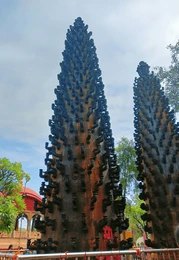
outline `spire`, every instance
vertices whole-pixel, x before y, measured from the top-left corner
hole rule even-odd
[[[152,73],[149,72],[149,67],[145,62],[140,62],[137,71],[140,77],[136,79],[134,85],[134,121],[135,131],[134,135],[137,158],[137,164],[139,172],[138,179],[140,181],[141,193],[138,197],[146,202],[140,206],[147,211],[141,218],[146,222],[145,230],[148,234],[149,239],[145,241],[148,246],[160,248],[165,247],[176,247],[174,232],[175,226],[177,225],[179,217],[179,187],[176,180],[178,180],[179,164],[179,132],[175,120],[174,113],[170,108],[168,101],[164,94],[164,92],[160,85],[159,79]]]
[[[63,53],[63,61],[60,63],[61,71],[58,75],[59,84],[55,89],[56,99],[52,105],[52,109],[54,113],[49,121],[51,132],[49,136],[49,141],[46,145],[47,152],[45,162],[47,168],[46,171],[40,170],[40,176],[44,179],[40,191],[43,198],[42,206],[37,208],[44,214],[44,220],[38,220],[36,227],[42,232],[42,239],[36,242],[36,247],[39,252],[49,252],[102,250],[122,247],[123,244],[130,246],[126,240],[120,243],[116,243],[115,237],[128,227],[128,219],[124,219],[125,200],[122,196],[122,188],[119,184],[119,170],[114,149],[114,141],[112,134],[104,89],[93,39],[91,37],[92,33],[87,31],[88,26],[84,24],[81,18],[77,18],[68,31],[65,43],[65,49]],[[104,232],[110,230],[110,237],[104,238]]]
[[[147,76],[149,75],[149,68],[150,68],[148,64],[143,61],[141,61],[138,66],[137,69],[137,71],[140,77]]]

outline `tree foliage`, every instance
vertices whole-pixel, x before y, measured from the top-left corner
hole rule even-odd
[[[160,79],[164,86],[166,96],[169,98],[169,102],[172,107],[175,111],[175,112],[179,112],[179,41],[175,44],[177,45],[172,45],[170,44],[167,48],[170,50],[171,54],[171,64],[168,69],[167,69],[163,67],[156,67],[157,75]]]
[[[16,163],[18,162],[13,163],[11,162],[6,158],[0,158],[0,231],[6,232],[10,232],[13,230],[15,222],[17,215],[23,212],[25,206],[23,200],[22,196],[20,193],[22,189],[23,181],[27,182],[30,178],[28,174],[23,171],[21,163]]]
[[[123,195],[127,198],[126,203],[125,214],[128,219],[129,217],[129,227],[132,231],[134,240],[135,240],[140,237],[144,234],[144,222],[141,217],[144,213],[144,212],[140,207],[140,206],[143,201],[140,200],[138,196],[140,192],[137,179],[138,171],[136,167],[136,155],[133,140],[129,140],[128,138],[124,137],[122,137],[118,144],[117,148],[116,146],[116,151],[118,163],[120,167],[120,180],[123,186]]]
[[[133,202],[134,203],[127,203],[125,211],[126,217],[130,218],[129,219],[129,227],[133,232],[133,236],[134,240],[135,240],[140,237],[143,236],[144,232],[145,232],[144,229],[145,224],[141,217],[145,212],[145,211],[140,208],[140,206],[143,201],[140,200],[136,194],[136,196]]]
[[[136,156],[133,140],[130,140],[125,137],[122,137],[118,144],[116,148],[116,151],[118,163],[120,167],[120,180],[123,186],[123,195],[129,200],[133,199],[138,191],[138,185],[137,176],[138,172],[135,164]]]

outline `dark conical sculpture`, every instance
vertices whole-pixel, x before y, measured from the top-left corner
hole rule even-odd
[[[58,76],[59,86],[55,89],[56,99],[52,107],[54,114],[49,122],[51,133],[49,136],[49,143],[46,143],[47,153],[45,163],[47,167],[46,171],[40,170],[40,175],[44,180],[40,189],[40,193],[43,197],[43,201],[41,207],[37,204],[36,207],[44,215],[44,219],[37,219],[36,226],[41,232],[42,236],[41,240],[37,240],[35,245],[38,252],[81,251],[129,247],[129,241],[120,241],[119,234],[128,227],[128,219],[124,219],[125,198],[122,195],[122,188],[119,182],[119,168],[117,164],[109,117],[100,70],[98,66],[98,61],[93,40],[91,38],[91,32],[87,31],[88,26],[84,24],[81,18],[77,18],[68,31],[63,54],[63,62],[60,64],[61,68],[61,72]]]
[[[139,172],[138,179],[141,183],[142,191],[139,197],[146,202],[141,204],[141,206],[147,212],[141,217],[146,223],[145,230],[151,236],[146,241],[147,245],[160,248],[165,247],[176,247],[174,232],[176,226],[179,222],[179,130],[178,126],[175,122],[174,112],[169,108],[168,100],[165,96],[159,81],[155,75],[149,72],[149,66],[144,62],[140,62],[137,71],[139,75],[134,84],[134,110],[135,118],[134,122],[135,128],[135,135],[134,133],[137,157],[137,164]]]

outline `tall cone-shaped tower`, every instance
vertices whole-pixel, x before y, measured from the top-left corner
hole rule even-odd
[[[170,108],[159,81],[153,73],[149,73],[149,66],[144,62],[140,62],[137,71],[140,77],[136,79],[134,85],[134,110],[135,118],[134,122],[135,128],[135,139],[137,158],[137,162],[139,173],[138,180],[141,181],[140,188],[141,186],[142,191],[139,197],[146,201],[140,205],[147,212],[141,217],[146,223],[145,229],[150,235],[150,239],[146,240],[147,245],[154,247],[176,247],[176,244],[174,234],[175,227],[179,222],[179,129],[175,121],[174,112]]]
[[[49,122],[51,130],[51,135],[49,135],[49,143],[46,143],[47,152],[45,162],[48,170],[44,171],[40,170],[40,175],[44,180],[40,189],[40,193],[43,197],[42,207],[35,207],[43,213],[45,219],[37,219],[36,226],[42,233],[42,239],[36,241],[37,252],[80,251],[126,247],[130,246],[127,242],[121,241],[118,235],[128,227],[128,219],[124,219],[125,198],[122,195],[122,188],[119,182],[119,168],[117,164],[109,117],[100,70],[98,66],[98,59],[96,55],[96,49],[91,38],[92,33],[87,31],[88,26],[84,24],[81,18],[77,18],[68,31],[63,54],[63,60],[61,64],[61,72],[58,76],[59,84],[55,90],[56,99],[52,107],[54,114]]]

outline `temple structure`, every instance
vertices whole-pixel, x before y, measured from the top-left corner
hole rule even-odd
[[[141,208],[147,212],[141,217],[146,223],[145,229],[149,235],[146,244],[153,247],[162,248],[167,248],[176,247],[176,243],[174,235],[175,226],[179,223],[179,127],[175,122],[174,111],[170,109],[168,101],[160,84],[159,80],[154,74],[149,72],[149,66],[144,62],[140,62],[137,71],[139,75],[139,78],[135,79],[134,88],[134,111],[135,117],[134,122],[135,128],[135,132],[134,136],[137,156],[137,163],[139,172],[138,179],[140,181],[141,193],[139,197],[146,202],[141,204]]]
[[[131,241],[122,240],[120,234],[128,228],[128,219],[124,219],[125,199],[122,195],[122,188],[119,182],[119,167],[117,163],[114,147],[114,140],[112,136],[110,121],[104,89],[93,39],[91,37],[92,33],[87,30],[88,26],[84,24],[81,18],[76,18],[74,25],[69,28],[65,42],[65,49],[63,53],[63,60],[60,64],[61,68],[61,72],[58,76],[59,85],[55,88],[56,99],[52,106],[54,113],[52,117],[49,121],[51,132],[49,136],[49,140],[46,144],[47,153],[45,158],[46,170],[40,170],[40,176],[43,180],[39,193],[43,196],[42,205],[36,205],[36,210],[40,210],[44,217],[43,221],[39,218],[36,223],[36,227],[42,233],[42,238],[36,241],[34,245],[38,252],[54,252],[77,251],[103,250],[115,248],[128,249],[131,245]]]

